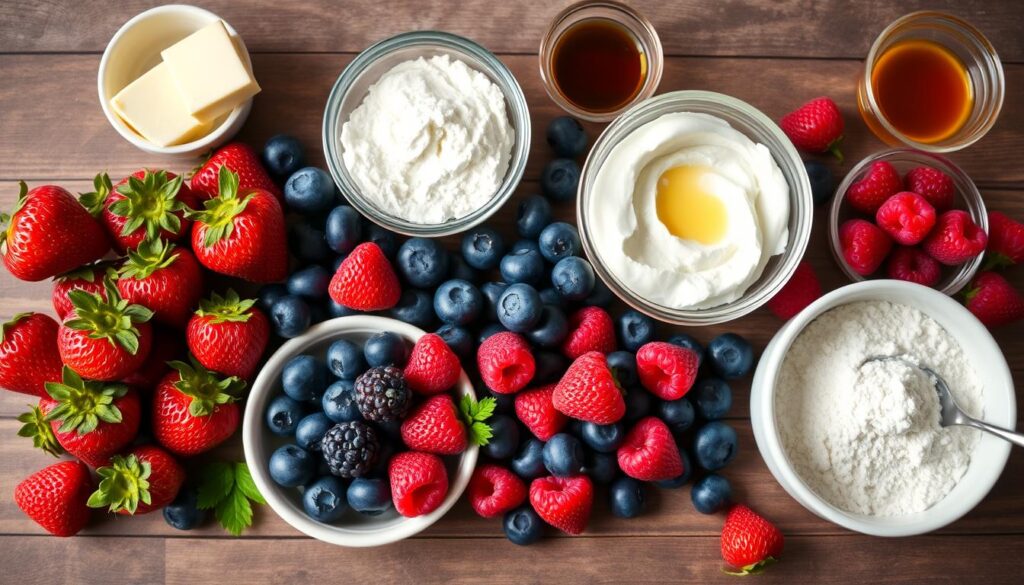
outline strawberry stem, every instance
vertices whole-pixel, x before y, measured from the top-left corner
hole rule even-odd
[[[18,436],[32,438],[34,447],[41,449],[45,452],[56,457],[65,452],[57,440],[50,424],[45,418],[39,406],[30,405],[30,410],[17,416],[18,421],[24,423],[17,432]]]
[[[169,180],[165,171],[154,171],[145,170],[142,179],[130,175],[126,183],[117,188],[117,192],[124,197],[110,205],[110,213],[129,219],[122,228],[121,235],[125,237],[142,227],[146,228],[146,238],[157,238],[161,230],[176,234],[181,228],[179,213],[189,210],[177,197],[184,179],[179,175]]]
[[[156,239],[148,239],[141,243],[137,249],[127,251],[127,260],[118,271],[119,276],[141,280],[148,278],[157,271],[171,266],[179,256],[172,254],[176,246],[157,237]]]
[[[234,376],[221,378],[192,358],[190,364],[180,361],[167,362],[169,366],[178,371],[180,380],[174,383],[174,387],[183,394],[190,397],[189,413],[195,417],[207,416],[213,413],[217,406],[234,402],[239,399],[246,386],[246,382]]]
[[[125,396],[128,390],[127,386],[120,384],[108,384],[101,382],[83,380],[77,373],[65,366],[63,370],[63,381],[59,383],[53,382],[44,383],[46,391],[58,404],[44,417],[48,422],[58,421],[62,422],[57,432],[66,433],[77,431],[77,435],[85,435],[96,429],[101,421],[118,425],[122,420],[122,412],[112,403],[118,398]]]
[[[836,138],[833,142],[828,145],[827,151],[834,155],[838,160],[841,164],[843,162],[844,158],[842,153],[839,149],[839,145],[843,138],[843,136],[839,136],[841,137]]]
[[[130,514],[135,514],[140,501],[148,505],[151,501],[149,477],[151,473],[150,462],[140,460],[135,454],[126,457],[117,455],[112,458],[109,466],[100,467],[96,470],[101,479],[97,490],[91,494],[87,502],[88,506],[94,508],[108,507],[110,512],[126,511]]]
[[[220,241],[230,237],[234,229],[234,220],[246,207],[253,195],[251,194],[239,200],[239,176],[225,166],[221,166],[218,174],[219,186],[219,195],[204,202],[204,209],[189,213],[188,217],[205,225],[206,229],[203,243],[204,247],[211,247]]]
[[[255,299],[248,299],[242,300],[233,289],[229,289],[225,295],[221,296],[216,292],[212,292],[210,299],[200,300],[200,308],[195,313],[200,316],[208,316],[212,317],[210,322],[216,324],[228,322],[247,322],[252,314],[251,310],[255,303]]]
[[[67,294],[74,307],[74,317],[64,322],[64,326],[77,330],[88,332],[89,337],[93,339],[106,339],[115,347],[120,346],[134,356],[138,350],[140,332],[134,325],[148,321],[153,317],[152,311],[141,305],[129,303],[120,296],[117,288],[109,278],[104,278],[105,297],[79,289],[72,290]]]

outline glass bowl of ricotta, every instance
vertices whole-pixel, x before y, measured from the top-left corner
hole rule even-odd
[[[807,246],[811,228],[813,206],[809,181],[799,154],[777,125],[758,109],[736,98],[707,91],[676,91],[641,102],[611,123],[597,140],[582,170],[576,213],[583,245],[598,275],[625,303],[661,321],[690,326],[728,322],[754,311],[775,295],[793,274]]]
[[[458,233],[484,222],[510,198],[523,176],[530,147],[531,126],[528,108],[523,91],[509,69],[489,51],[469,39],[440,31],[415,31],[388,38],[364,50],[342,71],[328,98],[323,121],[323,146],[328,166],[343,196],[367,218],[387,229],[410,236],[436,237]]]

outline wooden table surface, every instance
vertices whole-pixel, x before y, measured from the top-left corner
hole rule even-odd
[[[718,552],[721,517],[696,514],[689,501],[689,488],[656,492],[647,515],[633,520],[616,519],[600,510],[583,537],[554,536],[531,548],[516,547],[503,538],[500,522],[478,519],[464,502],[421,536],[374,550],[345,550],[305,538],[264,507],[257,512],[256,526],[240,538],[230,538],[216,525],[185,533],[171,530],[158,515],[102,518],[76,538],[52,538],[21,514],[11,499],[15,484],[50,460],[14,434],[26,399],[3,392],[0,409],[0,583],[116,583],[481,582],[723,582]],[[826,93],[838,102],[846,118],[845,163],[828,162],[838,176],[882,144],[867,131],[855,108],[854,86],[871,41],[888,22],[912,9],[944,7],[971,20],[990,38],[1004,61],[1007,92],[1001,118],[984,140],[952,156],[978,184],[989,207],[1024,220],[1024,6],[1018,0],[848,1],[649,0],[633,2],[659,30],[667,60],[659,91],[703,89],[728,93],[753,104],[775,119],[806,100]],[[542,137],[548,120],[561,113],[543,92],[535,54],[546,23],[567,2],[470,0],[456,1],[203,0],[199,3],[224,17],[245,37],[262,89],[240,138],[257,146],[279,131],[294,134],[304,142],[315,164],[323,164],[320,133],[322,113],[329,87],[355,54],[377,40],[410,29],[440,29],[471,37],[498,54],[522,84],[533,116],[533,153],[519,195],[536,192],[539,170],[550,155]],[[148,156],[121,139],[107,123],[96,100],[96,70],[105,43],[125,19],[157,3],[143,0],[3,0],[0,9],[0,207],[11,208],[20,178],[32,184],[55,182],[73,191],[86,191],[93,174],[105,170],[117,177],[147,165],[183,172],[193,164]],[[740,432],[740,455],[725,472],[738,496],[776,522],[786,536],[784,560],[758,581],[783,583],[884,582],[1018,583],[1024,542],[1024,453],[1014,449],[1004,474],[985,501],[961,520],[929,536],[891,540],[856,535],[815,517],[790,498],[772,478],[756,450],[748,417],[749,379],[736,384],[731,422]],[[51,312],[49,283],[20,283],[4,271],[0,275],[0,318],[25,310]],[[703,341],[729,329],[749,337],[760,350],[782,323],[762,309],[727,326],[685,330]],[[823,209],[818,210],[808,256],[828,290],[846,284],[828,253]],[[1019,386],[1024,384],[1024,328],[1017,324],[995,332]],[[241,458],[240,441],[233,441],[221,454]],[[1009,275],[1018,289],[1024,289],[1023,267]],[[507,211],[495,223],[510,232]],[[568,205],[558,212],[571,219]]]

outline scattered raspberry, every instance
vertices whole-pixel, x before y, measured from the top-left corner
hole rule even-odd
[[[579,535],[585,530],[591,511],[593,500],[593,488],[590,478],[584,475],[565,478],[550,476],[536,479],[530,484],[529,495],[530,503],[539,516],[550,525],[572,535]]]
[[[684,471],[683,463],[674,439],[668,427],[661,419],[654,417],[647,417],[637,422],[627,435],[624,442],[617,452],[617,459],[620,467],[626,475],[642,481],[658,481],[670,479],[680,476]]]
[[[941,171],[930,167],[923,166],[914,168],[907,172],[905,176],[906,189],[922,196],[939,212],[953,208],[956,192],[955,185],[950,177]]]
[[[431,333],[425,335],[418,340],[410,353],[410,357],[404,370],[406,381],[410,389],[419,394],[429,395],[444,392],[455,386],[461,376],[461,365],[457,356],[440,336]]]
[[[566,416],[554,407],[553,399],[556,383],[527,390],[516,395],[514,406],[516,415],[523,424],[541,441],[547,441],[564,427],[567,421]]]
[[[881,205],[891,196],[903,190],[903,183],[898,172],[893,165],[885,161],[877,161],[871,165],[863,178],[853,183],[846,192],[846,198],[850,205],[859,211],[873,216]]]
[[[570,417],[599,424],[610,424],[621,419],[625,412],[625,405],[622,392],[608,366],[604,355],[599,352],[593,351],[580,356],[570,366],[555,388],[552,399],[555,408]]]
[[[972,218],[965,210],[951,210],[940,215],[932,232],[922,243],[923,250],[941,263],[950,266],[958,265],[974,258],[984,252],[988,241],[985,231],[975,224]]]
[[[845,261],[854,271],[863,276],[869,276],[877,270],[888,254],[892,246],[892,242],[888,235],[877,226],[865,220],[859,219],[845,221],[840,228],[839,233],[841,247]]]
[[[890,235],[895,242],[907,246],[912,246],[918,244],[930,233],[936,222],[936,213],[934,207],[923,197],[916,193],[905,191],[892,196],[883,203],[876,213],[876,224]]]
[[[649,391],[664,400],[675,400],[684,396],[694,384],[699,366],[699,356],[691,349],[664,342],[649,342],[641,347],[636,354],[637,369],[642,385]]]
[[[1000,275],[993,272],[985,272],[977,277],[965,295],[967,308],[986,326],[992,328],[1007,324],[1024,318],[1024,298]]]
[[[1024,262],[1024,224],[1015,221],[1003,213],[990,211],[988,215],[989,227],[989,238],[987,249],[986,266],[990,268],[1015,265]]]
[[[533,377],[535,370],[535,361],[530,347],[524,338],[512,332],[501,332],[488,337],[479,347],[477,355],[478,368],[482,379],[489,389],[501,394],[515,393],[527,385]]]
[[[768,309],[780,319],[787,320],[796,315],[822,295],[822,289],[818,278],[810,264],[806,261],[801,261],[793,275],[787,283],[767,304]]]
[[[355,247],[338,268],[329,285],[329,296],[337,303],[349,308],[362,311],[373,311],[393,308],[398,302],[401,295],[401,288],[397,277],[391,265],[379,247],[374,242],[367,242]]]
[[[607,354],[616,350],[616,341],[613,321],[607,312],[600,308],[591,306],[583,308],[571,315],[570,320],[570,332],[563,344],[562,349],[563,353],[571,359],[575,359],[587,352],[596,351]]]
[[[892,252],[887,263],[887,274],[889,278],[912,282],[926,286],[933,287],[940,281],[942,270],[940,263],[919,248],[898,246]]]
[[[827,97],[818,97],[806,103],[796,110],[784,116],[780,122],[780,127],[797,148],[812,152],[831,152],[841,161],[842,155],[838,148],[838,143],[841,139],[844,128],[844,122],[839,109],[833,100]]]
[[[416,407],[401,424],[400,431],[402,439],[406,446],[413,450],[444,455],[461,454],[467,447],[467,435],[466,430],[459,418],[458,410],[451,397],[445,394],[430,397]]]
[[[527,488],[521,479],[509,470],[497,465],[490,464],[477,467],[474,471],[468,486],[468,498],[473,508],[480,517],[490,518],[503,514],[523,503],[527,496]]]
[[[427,514],[437,509],[445,499],[448,489],[448,478],[444,464],[437,455],[410,451],[395,455],[391,460],[388,467],[393,502],[396,510],[404,517],[413,517]]]

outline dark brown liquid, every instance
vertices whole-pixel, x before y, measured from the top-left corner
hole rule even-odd
[[[587,19],[573,25],[557,39],[552,58],[552,68],[555,85],[565,98],[581,109],[593,112],[607,112],[617,110],[633,99],[642,88],[647,72],[646,58],[637,39],[626,29],[615,22],[603,19]]]

